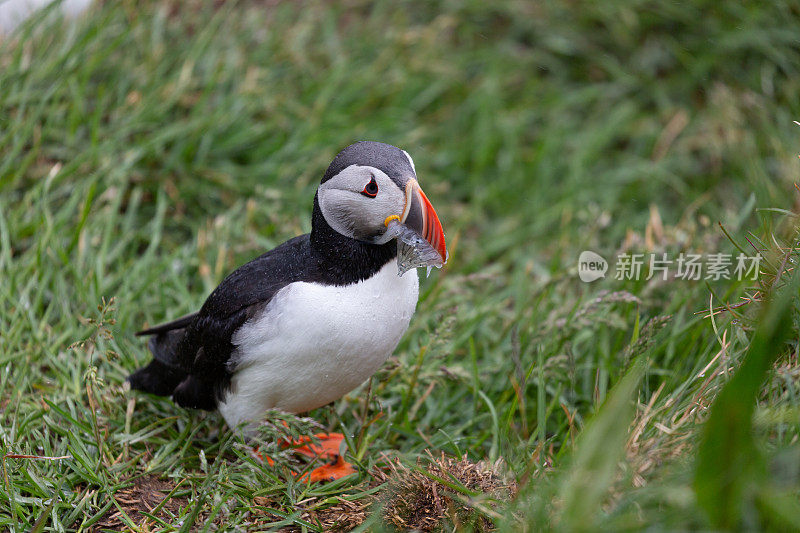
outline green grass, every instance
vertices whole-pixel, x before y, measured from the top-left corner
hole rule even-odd
[[[793,2],[613,2],[596,3],[389,3],[307,4],[168,2],[107,2],[73,24],[44,14],[0,42],[0,455],[5,455],[0,486],[0,530],[73,531],[108,525],[155,530],[294,527],[322,530],[326,508],[342,509],[341,499],[365,503],[386,492],[379,469],[395,460],[424,472],[429,452],[491,462],[517,492],[496,502],[451,479],[437,482],[476,516],[457,524],[442,521],[443,529],[484,527],[489,521],[502,529],[796,529],[800,519],[800,408],[797,289],[790,272],[797,259],[796,217],[800,104],[800,10]],[[311,200],[324,168],[341,147],[363,138],[398,144],[413,155],[421,182],[444,223],[450,249],[449,265],[423,282],[418,311],[394,356],[368,385],[309,416],[350,436],[352,460],[361,466],[359,477],[311,487],[295,481],[289,456],[272,469],[258,464],[218,415],[180,410],[171,401],[122,391],[124,377],[150,358],[136,329],[195,310],[229,270],[310,227]],[[749,241],[768,253],[759,282],[606,279],[585,285],[576,276],[577,256],[588,248],[613,261],[619,252],[735,252]],[[144,483],[161,483],[156,504],[134,513]],[[708,316],[710,308],[731,304],[761,288],[757,302]],[[378,497],[378,507],[362,509],[371,529],[382,529]],[[279,425],[263,429],[266,447],[286,431]],[[293,432],[307,430],[310,422],[288,418]],[[16,458],[14,454],[67,459]]]

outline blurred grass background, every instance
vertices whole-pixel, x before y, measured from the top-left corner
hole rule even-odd
[[[11,530],[186,529],[293,527],[324,531],[332,526],[393,527],[367,505],[386,491],[374,469],[394,459],[419,470],[440,452],[487,464],[514,490],[511,500],[452,483],[441,486],[470,512],[443,516],[438,527],[449,529],[600,529],[797,528],[800,469],[796,286],[787,281],[796,257],[795,220],[800,104],[800,6],[795,2],[610,2],[360,2],[328,3],[127,1],[98,4],[77,21],[65,23],[51,10],[0,42],[0,453],[71,457],[45,460],[4,457],[0,528]],[[167,400],[122,392],[123,377],[150,357],[134,330],[196,309],[231,269],[293,236],[310,230],[311,199],[324,169],[339,149],[361,138],[398,144],[413,155],[422,184],[444,223],[450,248],[450,263],[424,282],[417,314],[395,355],[370,384],[311,416],[352,436],[351,453],[363,468],[358,479],[311,487],[296,483],[288,470],[258,466],[217,415],[180,410]],[[579,251],[594,250],[613,262],[617,253],[752,252],[748,239],[767,256],[759,282],[607,279],[584,285],[575,275]],[[747,351],[756,384],[732,378]],[[755,302],[709,316],[708,310],[746,295]],[[716,420],[704,427],[710,406],[724,386]],[[775,305],[761,305],[767,293],[787,282]],[[146,486],[161,495],[152,506],[141,508]]]

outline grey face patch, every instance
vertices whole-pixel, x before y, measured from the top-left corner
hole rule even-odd
[[[392,215],[401,215],[405,204],[405,193],[383,170],[370,166],[350,165],[321,184],[318,189],[318,199],[321,211],[329,226],[340,234],[359,240],[371,242],[386,231],[385,220]],[[378,186],[378,192],[374,198],[361,193],[373,178]]]

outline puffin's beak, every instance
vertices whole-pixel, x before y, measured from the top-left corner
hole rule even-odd
[[[429,242],[434,249],[440,254],[443,263],[447,261],[447,254],[443,229],[435,210],[416,180],[410,179],[406,187],[406,203],[403,215],[399,221],[418,233]]]

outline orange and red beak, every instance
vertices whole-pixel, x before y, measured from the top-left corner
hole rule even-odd
[[[443,264],[447,259],[447,255],[444,232],[435,210],[416,180],[410,179],[406,186],[406,202],[404,212],[401,218],[400,222],[418,233],[430,243],[433,248],[440,254]]]

